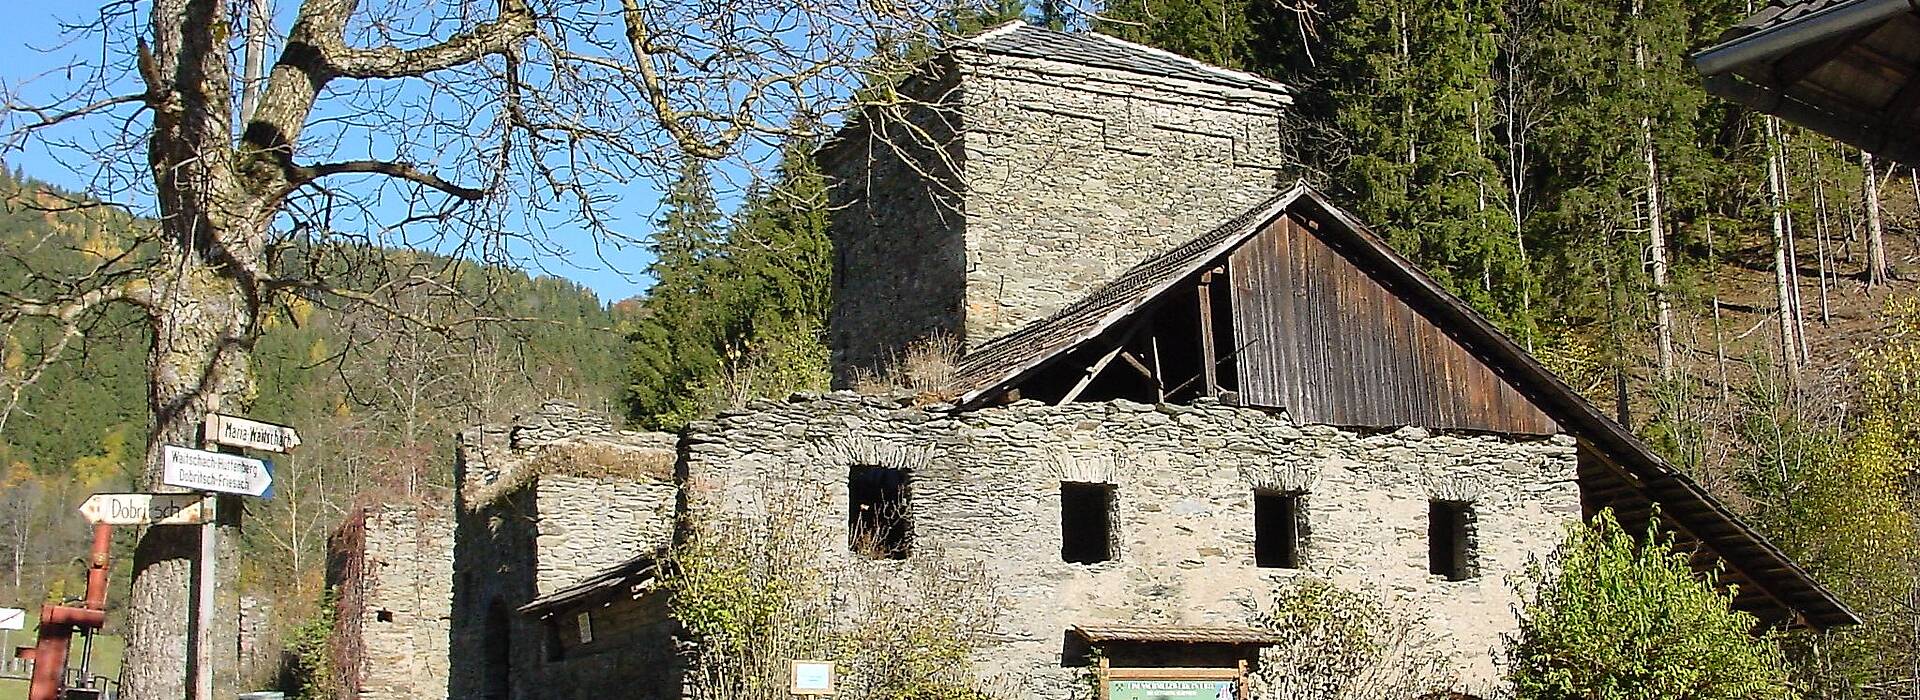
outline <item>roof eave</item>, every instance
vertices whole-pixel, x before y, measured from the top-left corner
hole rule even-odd
[[[1694,54],[1691,61],[1704,76],[1722,75],[1747,64],[1779,57],[1797,48],[1893,18],[1907,12],[1920,10],[1920,0],[1852,0],[1804,16],[1776,23],[1728,40]]]

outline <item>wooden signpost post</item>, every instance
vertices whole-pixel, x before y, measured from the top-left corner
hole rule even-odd
[[[268,461],[217,451],[222,447],[288,453],[301,443],[295,428],[215,413],[206,416],[201,450],[171,445],[164,446],[163,483],[199,491],[210,501],[219,499],[219,494],[272,498],[273,469]],[[218,523],[211,517],[202,524],[194,613],[189,636],[193,700],[214,700],[214,661],[211,625],[213,619]]]

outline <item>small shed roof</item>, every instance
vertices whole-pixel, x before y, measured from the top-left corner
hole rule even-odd
[[[1920,162],[1920,3],[1915,0],[1775,0],[1722,35],[1721,42],[1694,55],[1694,65],[1705,75],[1708,92],[1807,127],[1880,155],[1912,164]]]
[[[1245,627],[1130,624],[1081,624],[1073,627],[1072,632],[1092,644],[1133,642],[1140,643],[1187,643],[1253,645],[1270,645],[1285,641],[1281,635],[1268,631]]]
[[[1327,243],[1414,307],[1487,364],[1607,465],[1593,476],[1608,489],[1632,495],[1659,510],[1685,537],[1702,543],[1729,566],[1723,579],[1765,594],[1742,607],[1763,617],[1821,629],[1860,622],[1854,612],[1763,536],[1757,533],[1683,472],[1673,467],[1631,432],[1578,393],[1469,306],[1367,229],[1359,220],[1302,182],[1202,235],[1139,264],[1092,295],[1052,315],[985,344],[960,359],[957,380],[960,406],[979,406],[1138,314],[1176,285],[1231,252],[1277,218],[1291,214],[1314,221]]]
[[[650,551],[592,575],[578,583],[533,600],[517,608],[520,613],[543,617],[587,606],[609,602],[623,596],[636,597],[653,589],[657,584],[658,566],[662,553],[658,551]]]

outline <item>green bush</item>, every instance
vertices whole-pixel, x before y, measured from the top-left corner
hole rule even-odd
[[[1519,700],[1773,700],[1797,697],[1789,686],[1780,647],[1774,634],[1757,634],[1757,619],[1731,608],[1731,592],[1723,592],[1691,570],[1687,555],[1674,551],[1672,540],[1650,525],[1643,545],[1617,524],[1610,511],[1603,511],[1589,525],[1572,527],[1560,548],[1545,562],[1530,566],[1529,580],[1538,590],[1523,609],[1519,635],[1513,644],[1510,674]]]

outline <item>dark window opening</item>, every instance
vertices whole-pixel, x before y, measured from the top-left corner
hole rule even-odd
[[[376,620],[379,622],[393,622],[394,616],[393,611],[383,609],[376,612]]]
[[[1429,545],[1429,570],[1431,574],[1444,576],[1451,581],[1462,581],[1473,577],[1472,512],[1470,503],[1437,500],[1430,502],[1428,539]]]
[[[908,470],[865,465],[853,466],[849,474],[849,517],[849,549],[870,558],[905,559],[909,554],[912,536],[910,513],[910,492]]]
[[[480,697],[486,700],[505,700],[509,698],[512,685],[511,662],[514,657],[512,646],[512,631],[506,606],[498,599],[489,606],[483,629],[482,677]]]
[[[546,659],[551,662],[565,660],[566,650],[560,623],[558,618],[549,618],[543,626],[545,633],[545,643]]]
[[[1301,545],[1305,528],[1304,494],[1263,491],[1257,491],[1254,496],[1255,550],[1256,566],[1263,568],[1279,568],[1296,569],[1301,567]]]
[[[1071,563],[1095,563],[1111,560],[1113,556],[1113,509],[1115,488],[1110,484],[1062,482],[1061,489],[1062,560]]]

